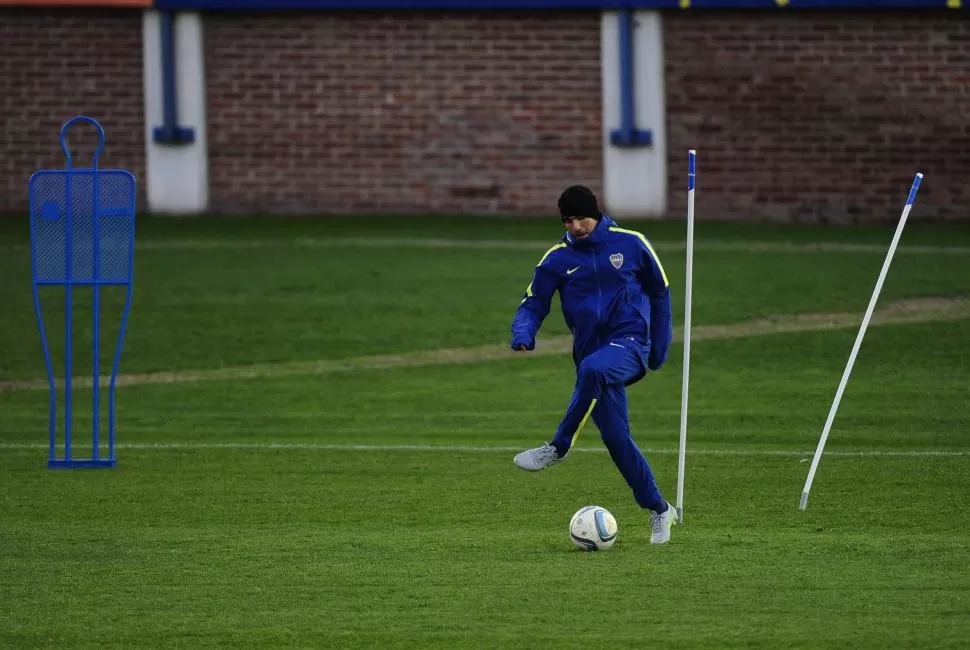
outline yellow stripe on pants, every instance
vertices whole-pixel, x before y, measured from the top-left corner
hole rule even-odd
[[[570,442],[570,447],[572,447],[591,415],[594,409],[598,399],[593,398],[590,406],[584,417],[577,428],[576,432],[573,435]]]

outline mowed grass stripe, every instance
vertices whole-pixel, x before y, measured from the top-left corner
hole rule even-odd
[[[452,348],[394,354],[370,355],[342,360],[323,360],[250,365],[214,369],[120,375],[116,380],[117,386],[283,378],[391,368],[473,363],[509,358],[516,354],[504,343],[473,347]],[[810,313],[761,319],[730,325],[695,326],[690,334],[695,341],[729,339],[780,334],[857,328],[860,324],[862,315],[851,313]],[[970,298],[925,298],[896,301],[888,304],[875,312],[870,326],[951,321],[970,318]],[[557,355],[570,352],[572,342],[571,336],[557,336],[539,341],[532,355]],[[13,380],[0,383],[0,392],[19,390],[44,390],[50,385],[46,380]],[[90,387],[93,382],[91,377],[72,377],[74,387]],[[110,385],[110,377],[102,375],[100,385]],[[682,341],[682,330],[676,330],[675,341]],[[64,385],[60,379],[55,385]]]
[[[275,248],[331,248],[335,246],[369,248],[468,249],[533,250],[540,252],[550,247],[550,240],[479,239],[475,240],[425,237],[336,237],[332,238],[296,237],[292,238],[238,239],[212,239],[142,240],[135,242],[138,250],[180,251],[205,250],[245,250]],[[815,242],[757,241],[753,240],[728,242],[695,240],[695,250],[733,252],[804,252],[886,253],[889,245],[817,241]],[[970,255],[970,247],[961,246],[900,245],[895,252],[905,254],[944,255]],[[685,241],[651,240],[657,250],[682,250],[687,247]],[[0,244],[0,250],[21,251],[30,249],[28,244]]]
[[[117,444],[116,449],[161,451],[224,450],[254,450],[315,451],[366,451],[480,453],[509,453],[522,451],[523,446],[491,445],[406,444],[319,443],[244,443],[240,442],[213,443],[160,442],[156,443],[137,443]],[[848,451],[826,450],[825,456],[852,458],[857,457],[902,457],[906,458],[929,457],[970,457],[970,450],[902,450],[894,451],[872,450]],[[806,450],[688,449],[688,455],[749,457],[756,456],[812,458],[814,451]],[[50,445],[38,443],[11,442],[0,444],[0,449],[15,450],[30,450],[47,449]],[[641,448],[642,453],[658,455],[672,455],[680,453],[677,448]],[[574,447],[570,453],[607,453],[606,449],[602,447]]]

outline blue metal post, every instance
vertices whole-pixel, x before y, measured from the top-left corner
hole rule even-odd
[[[99,281],[100,251],[100,211],[99,178],[96,172],[92,178],[93,190],[92,222],[93,266],[92,276],[93,286],[93,383],[92,387],[93,395],[93,446],[92,457],[95,461],[99,460],[99,415],[100,405],[99,394],[100,324],[100,285]],[[96,171],[98,167],[97,156],[91,165]]]
[[[169,11],[160,12],[160,40],[163,93],[163,125],[154,129],[153,138],[155,142],[173,144],[189,143],[194,142],[194,129],[178,126],[175,39],[175,20],[174,13]]]
[[[65,175],[65,288],[66,304],[65,325],[66,339],[65,364],[65,459],[71,462],[72,456],[71,436],[72,432],[72,352],[73,280],[73,203],[72,190],[73,178],[69,170]],[[70,168],[70,159],[67,166]]]
[[[632,9],[624,9],[617,13],[619,40],[620,98],[620,127],[611,131],[611,143],[615,146],[631,147],[652,145],[652,131],[637,129],[636,124],[635,102],[634,49],[634,37],[633,33],[635,20]]]

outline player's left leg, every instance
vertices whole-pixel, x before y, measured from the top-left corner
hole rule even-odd
[[[602,393],[591,415],[600,431],[602,439],[618,469],[633,492],[634,498],[641,507],[651,511],[651,543],[657,544],[669,541],[671,528],[677,521],[676,510],[665,500],[657,486],[651,467],[632,438],[629,423],[626,390],[623,385],[609,385]]]
[[[633,493],[635,500],[641,508],[649,509],[655,512],[663,512],[666,508],[666,502],[657,486],[651,467],[632,438],[629,427],[626,388],[621,385],[610,386],[604,391],[593,412],[592,417],[601,434],[602,439],[614,463]]]

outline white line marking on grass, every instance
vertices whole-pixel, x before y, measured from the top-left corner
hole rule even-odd
[[[241,443],[205,443],[165,442],[161,443],[117,443],[116,449],[190,451],[195,449],[212,450],[225,449],[229,450],[352,451],[447,452],[468,453],[505,453],[522,451],[522,446],[504,446],[412,444],[299,443]],[[868,450],[864,451],[835,451],[826,453],[838,457],[970,457],[970,451],[935,451],[931,450],[895,451]],[[811,457],[814,451],[777,450],[700,449],[689,451],[689,455],[743,457],[748,456]],[[0,443],[0,449],[47,449],[50,445],[37,443]],[[642,448],[643,454],[669,455],[678,453],[678,448]],[[606,453],[606,448],[589,447],[585,448],[574,448],[571,452],[586,453]]]

